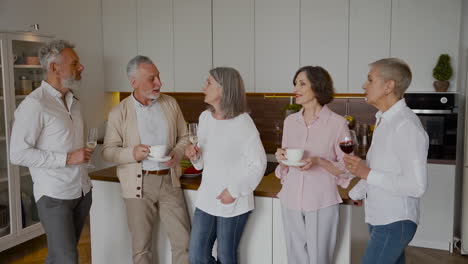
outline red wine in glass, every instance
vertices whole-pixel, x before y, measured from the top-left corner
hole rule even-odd
[[[353,152],[355,144],[354,141],[347,141],[345,142],[340,142],[339,144],[340,148],[344,153],[349,154]]]

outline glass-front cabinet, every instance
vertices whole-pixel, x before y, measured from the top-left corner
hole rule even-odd
[[[38,49],[53,38],[27,33],[0,32],[0,251],[4,250],[44,233],[40,224],[33,192],[33,183],[28,168],[14,165],[9,162],[9,146],[15,110],[26,96],[39,86],[43,77],[43,71],[40,65],[38,55]]]

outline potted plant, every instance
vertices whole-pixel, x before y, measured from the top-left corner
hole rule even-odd
[[[283,114],[284,112],[285,117],[291,114],[299,111],[303,107],[299,104],[294,104],[288,104],[284,107],[282,108]]]
[[[433,76],[437,81],[433,82],[434,87],[437,92],[446,92],[448,88],[450,83],[449,80],[452,76],[453,74],[453,70],[450,63],[450,56],[447,54],[441,54],[438,59],[437,63],[433,70]]]

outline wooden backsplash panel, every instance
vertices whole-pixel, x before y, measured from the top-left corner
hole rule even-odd
[[[272,153],[280,145],[282,128],[284,119],[283,107],[291,101],[288,97],[282,98],[275,98],[265,97],[264,94],[248,94],[247,98],[251,116],[256,125],[267,152]],[[374,124],[376,120],[374,116],[377,111],[375,108],[369,105],[361,98],[336,98],[329,106],[331,110],[341,115],[346,115],[346,105],[348,102],[350,115],[354,116],[357,122],[361,123]],[[208,107],[204,102],[204,95],[200,93],[165,93],[176,98],[187,122],[198,122],[199,115]],[[130,94],[131,93],[121,93],[121,100]]]

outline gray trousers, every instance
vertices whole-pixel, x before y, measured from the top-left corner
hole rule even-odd
[[[328,264],[332,263],[336,243],[339,217],[339,205],[337,204],[319,210],[306,212],[289,209],[282,205],[283,225],[284,229],[287,251],[288,264]]]
[[[77,199],[66,200],[58,199],[46,196],[42,196],[37,203],[37,207],[40,220],[47,237],[48,251],[48,255],[46,260],[46,264],[78,264],[78,253],[77,246],[83,226],[89,213],[92,201],[92,191]]]

